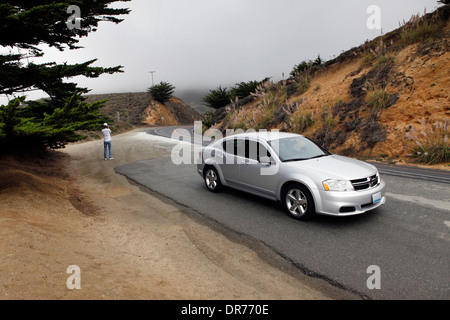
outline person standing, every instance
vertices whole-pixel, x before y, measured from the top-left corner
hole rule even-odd
[[[111,131],[107,123],[105,123],[104,122],[102,131],[104,138],[104,160],[107,160],[107,148],[109,151],[109,159],[112,160],[113,160],[111,147],[112,146]]]

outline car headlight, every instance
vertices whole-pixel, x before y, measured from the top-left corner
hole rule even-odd
[[[350,181],[348,180],[347,180],[328,179],[328,180],[323,181],[323,187],[324,187],[326,191],[353,191],[354,189]]]

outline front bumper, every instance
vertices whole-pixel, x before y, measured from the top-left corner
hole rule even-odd
[[[378,186],[366,190],[342,192],[319,190],[318,193],[319,200],[315,201],[316,207],[316,212],[320,214],[338,216],[345,216],[361,214],[379,207],[386,202],[385,191],[385,184],[382,179]],[[374,195],[378,195],[375,199],[379,201],[374,202]]]

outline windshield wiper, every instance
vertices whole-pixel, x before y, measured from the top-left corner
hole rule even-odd
[[[289,159],[283,160],[283,162],[287,162],[298,161],[307,160],[310,158],[291,158],[293,159]]]
[[[283,160],[283,162],[287,162],[300,161],[313,159],[318,158],[325,156],[327,156],[327,154],[322,154],[320,155],[319,155],[307,158],[295,158]]]
[[[319,155],[309,158],[310,159],[321,158],[319,157],[327,156],[327,154],[323,154]]]

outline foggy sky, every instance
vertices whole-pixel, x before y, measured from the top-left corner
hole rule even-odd
[[[242,81],[261,80],[266,77],[271,77],[276,81],[288,76],[294,66],[304,60],[313,60],[319,55],[327,61],[349,49],[397,28],[403,20],[408,20],[414,14],[434,11],[438,5],[436,0],[319,0],[313,1],[287,0],[134,0],[130,2],[118,3],[113,7],[129,7],[132,11],[121,24],[100,23],[98,30],[80,41],[84,49],[59,51],[45,47],[45,56],[35,60],[36,64],[51,61],[62,63],[78,63],[97,58],[96,66],[110,67],[118,65],[124,65],[124,73],[105,75],[95,79],[80,77],[68,79],[92,90],[93,93],[142,92],[153,84],[150,71],[154,71],[154,84],[165,80],[176,87],[176,94],[186,89],[214,89],[219,86],[230,87]],[[366,23],[371,15],[366,10],[372,4],[380,7],[381,29],[370,30]],[[46,95],[37,92],[25,94],[31,99]]]

